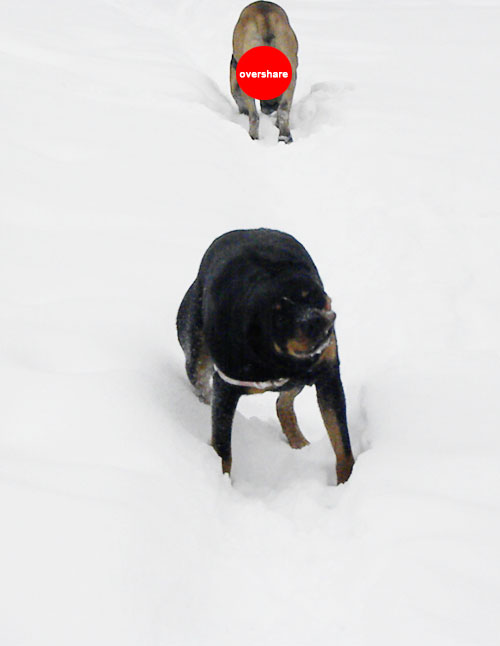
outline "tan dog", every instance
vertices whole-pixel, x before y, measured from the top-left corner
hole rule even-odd
[[[277,126],[279,130],[279,140],[289,144],[293,141],[289,127],[289,115],[296,82],[296,77],[298,44],[296,36],[290,25],[285,11],[275,3],[260,1],[249,5],[243,10],[235,27],[233,35],[233,52],[230,68],[230,78],[231,92],[238,106],[240,113],[249,115],[249,134],[252,139],[258,139],[259,123],[259,118],[254,99],[243,92],[237,83],[236,72],[236,67],[242,55],[252,48],[260,46],[272,46],[284,53],[288,58],[292,67],[292,80],[287,90],[280,96],[270,100],[260,101],[261,109],[265,114],[270,114],[277,110]]]

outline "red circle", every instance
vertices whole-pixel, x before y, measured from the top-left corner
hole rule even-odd
[[[273,99],[284,93],[292,80],[292,66],[287,56],[276,48],[268,46],[259,46],[251,49],[241,56],[236,68],[236,76],[238,84],[243,92],[254,99],[265,100]]]

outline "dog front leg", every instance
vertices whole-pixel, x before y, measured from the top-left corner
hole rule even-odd
[[[291,447],[297,449],[307,446],[309,443],[302,433],[299,427],[293,406],[295,397],[302,391],[303,387],[298,387],[291,390],[281,392],[276,403],[277,414],[283,431]]]
[[[222,461],[222,472],[230,474],[232,461],[231,450],[231,437],[232,425],[235,412],[240,395],[239,389],[223,381],[216,372],[213,377],[212,416],[212,445]]]
[[[348,480],[354,464],[347,424],[345,396],[340,377],[339,366],[327,363],[316,384],[318,402],[323,420],[336,456],[337,483],[342,483]]]

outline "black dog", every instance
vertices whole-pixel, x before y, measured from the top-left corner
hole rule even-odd
[[[319,407],[337,459],[337,482],[344,482],[349,478],[354,463],[347,426],[345,400],[340,374],[334,323],[335,316],[314,263],[303,246],[290,235],[270,229],[231,231],[216,239],[205,253],[196,279],[185,295],[177,315],[178,339],[185,353],[187,374],[199,398],[206,403],[212,402],[212,444],[222,461],[223,473],[231,473],[231,428],[236,406],[241,395],[258,393],[270,390],[279,392],[277,412],[284,433],[293,449],[308,445],[298,426],[293,407],[294,399],[306,385],[316,385]]]

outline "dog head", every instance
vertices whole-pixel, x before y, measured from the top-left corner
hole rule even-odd
[[[310,359],[321,353],[329,344],[334,333],[334,322],[336,315],[331,309],[331,299],[320,289],[301,289],[299,293],[292,296],[282,296],[272,306],[272,337],[274,351],[280,355],[296,359]]]

